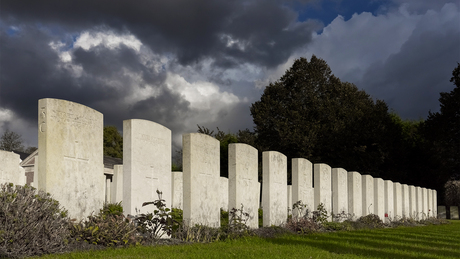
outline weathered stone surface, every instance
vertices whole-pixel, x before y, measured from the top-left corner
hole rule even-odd
[[[447,206],[438,206],[437,209],[438,212],[437,217],[439,219],[445,219],[447,218],[446,207]]]
[[[314,164],[314,205],[316,209],[319,204],[323,204],[328,216],[327,220],[332,222],[332,215],[331,217],[332,209],[332,190],[331,167],[326,164]]]
[[[432,217],[434,216],[433,211],[434,213],[433,207],[433,203],[432,199],[433,197],[432,193],[432,189],[427,189],[428,208],[428,217]]]
[[[416,194],[416,190],[415,186],[411,185],[409,185],[409,213],[408,217],[413,218],[411,219],[416,219],[417,211],[417,203]]]
[[[292,199],[292,185],[288,185],[287,188],[287,197],[288,211],[288,215],[292,215],[292,208],[293,204]]]
[[[436,216],[438,212],[437,211],[438,206],[437,205],[437,191],[435,190],[434,189],[432,193],[433,195],[433,205],[434,215]]]
[[[83,105],[65,100],[53,99],[40,99],[38,113],[38,149],[40,150],[38,172],[38,188],[50,193],[61,205],[67,209],[70,217],[81,219],[102,208],[104,200],[103,153],[103,116],[100,112]]]
[[[394,210],[394,216],[398,219],[402,218],[402,190],[401,185],[399,182],[395,182],[393,188],[393,196],[394,202],[393,200]]]
[[[229,212],[232,208],[240,209],[243,204],[243,210],[249,214],[247,225],[252,228],[258,228],[258,210],[260,202],[260,184],[258,181],[258,150],[249,145],[241,143],[233,143],[229,145],[229,177],[228,182],[229,190],[229,197],[228,208]]]
[[[361,175],[357,172],[348,172],[348,211],[351,216],[355,219],[356,219],[362,216],[362,179]]]
[[[421,187],[417,186],[416,188],[415,186],[416,194],[416,214],[415,219],[417,220],[421,220],[422,218],[423,208],[422,191]]]
[[[450,219],[454,219],[458,220],[459,218],[459,213],[458,206],[451,206],[449,207],[450,211]]]
[[[385,206],[385,222],[387,222],[387,223],[394,218],[395,214],[394,213],[394,206],[393,187],[394,185],[392,181],[388,180],[384,180],[384,186]]]
[[[220,199],[220,208],[224,210],[228,210],[229,204],[229,179],[225,177],[220,177],[219,181],[220,187],[219,189],[220,191],[219,195]]]
[[[385,203],[384,180],[381,178],[374,178],[374,211],[373,213],[378,216],[379,216],[380,219],[384,220],[385,216]]]
[[[111,197],[111,202],[113,203],[117,203],[122,202],[123,198],[123,165],[114,165],[113,176],[112,176]]]
[[[275,151],[267,151],[263,153],[263,202],[262,206],[263,208],[263,226],[269,226],[274,225],[278,226],[284,224],[287,218],[287,207],[288,209],[287,200],[287,157],[280,153]]]
[[[426,219],[428,215],[428,200],[427,189],[425,188],[421,188],[422,194],[422,219]]]
[[[173,171],[172,174],[172,204],[172,208],[184,209],[183,208],[183,173],[179,171]]]
[[[406,218],[409,218],[410,216],[410,200],[409,191],[409,187],[407,184],[403,184],[401,185],[402,203],[402,216]]]
[[[293,216],[302,216],[315,210],[314,205],[314,194],[312,172],[313,174],[313,167],[311,162],[306,159],[302,158],[293,158],[292,161],[292,202],[295,203],[301,201],[305,206],[302,211],[295,209],[293,211]]]
[[[346,170],[342,168],[333,168],[331,173],[332,175],[332,205],[333,221],[337,221],[340,222],[347,219],[348,211],[348,175]]]
[[[152,205],[143,207],[142,203],[157,200],[158,198],[157,190],[162,192],[162,199],[164,199],[167,207],[171,206],[172,195],[171,186],[171,130],[161,125],[151,121],[137,119],[123,120],[123,204],[124,213],[134,215],[140,213],[152,212],[156,208]]]
[[[25,173],[23,168],[19,165],[21,161],[19,155],[12,152],[0,150],[0,184],[5,183],[12,183],[16,185],[25,185]]]
[[[370,175],[362,175],[362,203],[363,209],[362,207],[363,216],[365,216],[373,213],[375,209],[374,208],[374,189],[373,182],[374,184],[373,177]]]
[[[197,133],[183,134],[183,204],[184,208],[183,213],[184,223],[191,226],[196,224],[200,224],[212,227],[220,227],[220,205],[219,190],[220,186],[219,182],[220,176],[220,142],[216,139],[208,135]]]

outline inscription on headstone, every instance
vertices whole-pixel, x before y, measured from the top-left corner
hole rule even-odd
[[[123,121],[123,203],[124,213],[133,215],[141,213],[153,212],[155,206],[149,206],[141,207],[144,202],[157,200],[159,198],[157,191],[161,192],[161,198],[164,199],[167,207],[171,206],[172,195],[171,184],[171,131],[167,128],[161,125],[151,121],[138,119],[132,119]]]
[[[69,211],[69,217],[81,219],[100,209],[105,199],[104,194],[105,181],[103,175],[103,115],[99,112],[80,104],[64,100],[54,99],[40,99],[38,117],[40,158],[38,164],[38,188],[50,193]]]

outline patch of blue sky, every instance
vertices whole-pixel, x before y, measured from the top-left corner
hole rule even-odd
[[[304,21],[310,19],[318,20],[322,22],[326,26],[332,22],[337,16],[341,15],[345,20],[349,20],[355,13],[359,14],[363,12],[369,12],[375,15],[382,11],[382,6],[389,4],[390,0],[325,0],[321,1],[314,1],[310,4],[306,4],[301,6],[299,5],[295,6],[299,16],[298,19],[300,21]]]

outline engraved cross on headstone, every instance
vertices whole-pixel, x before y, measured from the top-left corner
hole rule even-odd
[[[72,156],[68,156],[64,155],[64,159],[66,159],[72,161],[77,162],[77,170],[79,170],[79,167],[80,163],[86,163],[86,165],[89,161],[89,159],[83,157],[83,155],[78,152],[79,150],[79,142],[77,141],[75,141],[74,149],[74,153]]]

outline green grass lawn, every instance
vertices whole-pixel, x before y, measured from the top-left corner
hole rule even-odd
[[[460,258],[460,221],[451,221],[453,224],[416,227],[401,227],[390,229],[364,230],[345,232],[323,233],[300,236],[301,235],[285,235],[274,238],[249,237],[236,240],[230,240],[206,244],[179,245],[175,246],[135,247],[120,249],[109,249],[101,251],[92,251],[73,253],[61,255],[47,255],[42,258],[290,258],[405,258]]]

